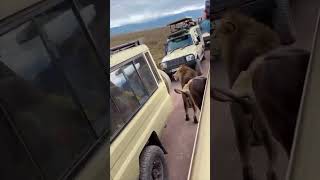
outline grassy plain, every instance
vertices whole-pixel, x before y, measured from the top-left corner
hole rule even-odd
[[[111,36],[110,43],[110,47],[112,47],[131,41],[139,39],[142,39],[143,43],[147,45],[149,48],[153,57],[156,62],[157,66],[161,61],[161,60],[164,56],[164,43],[166,42],[166,38],[169,33],[170,33],[170,29],[166,27],[161,27],[163,28],[159,28],[148,30],[142,31],[129,33],[127,34],[123,34],[112,37]]]

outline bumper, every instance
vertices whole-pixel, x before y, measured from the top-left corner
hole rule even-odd
[[[170,67],[166,67],[168,68],[163,69],[163,71],[170,75],[176,72],[180,65],[183,65],[181,64],[177,66]],[[190,61],[185,63],[183,63],[193,69],[195,69],[196,64],[196,60],[192,60],[194,61]]]

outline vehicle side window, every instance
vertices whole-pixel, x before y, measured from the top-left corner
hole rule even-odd
[[[140,105],[138,99],[132,89],[130,83],[126,78],[121,68],[116,70],[110,73],[110,94],[112,99],[113,105],[113,107],[111,103],[110,105],[111,111],[110,109],[111,115],[111,127],[112,137],[121,128],[125,125],[125,123],[129,121],[132,116],[139,109]]]
[[[154,66],[153,61],[151,58],[150,53],[148,52],[146,53],[145,54],[146,58],[149,64],[150,65],[154,75],[155,75],[157,82],[160,83],[161,81],[161,79],[158,72],[157,68]]]
[[[124,118],[122,113],[121,112],[119,108],[115,103],[112,97],[109,99],[111,100],[110,103],[110,111],[111,119],[113,120],[111,124],[111,133],[112,135],[119,131],[125,124],[125,120],[122,118]]]
[[[4,180],[9,179],[15,180],[22,179],[26,179],[41,180],[42,178],[39,170],[30,158],[25,148],[14,132],[14,130],[9,126],[9,121],[2,110],[0,110],[0,155],[1,161],[6,164],[1,165],[0,172],[0,179]]]
[[[82,18],[86,24],[93,38],[93,39],[98,46],[96,47],[101,48],[102,53],[109,51],[108,47],[106,42],[108,41],[107,37],[108,35],[104,28],[100,28],[108,26],[107,22],[108,20],[108,12],[105,11],[107,5],[109,1],[91,0],[76,0],[74,1],[79,9],[80,13],[80,14]]]
[[[138,99],[141,105],[148,99],[148,94],[145,88],[143,83],[140,78],[133,63],[129,63],[129,64],[124,65],[121,69],[126,78],[130,84],[130,86],[134,93]]]
[[[157,85],[155,80],[146,61],[142,56],[137,57],[139,58],[134,59],[128,63],[117,69],[113,70],[110,74],[110,93],[112,102],[110,107],[111,117],[111,123],[112,131],[111,139],[113,139],[126,124],[132,119],[135,114],[145,103],[156,89]]]
[[[69,84],[56,62],[55,52],[48,51],[48,47],[44,43],[46,40],[45,34],[32,21],[21,25],[9,32],[0,36],[0,102],[6,108],[10,115],[10,120],[14,123],[24,142],[27,145],[34,160],[41,169],[45,179],[57,179],[62,176],[87,152],[96,139],[95,133],[89,125],[84,113],[76,102]],[[59,18],[58,13],[54,13],[52,19],[46,17],[43,23]],[[62,41],[57,41],[67,37],[55,36],[54,39],[61,44]],[[53,31],[59,31],[61,26],[57,27],[51,26]],[[62,35],[71,35],[73,31],[67,31]],[[69,27],[70,22],[66,22],[65,27]],[[68,15],[73,15],[69,10]],[[76,57],[69,56],[71,59]]]
[[[147,90],[150,95],[157,89],[157,85],[153,75],[146,61],[143,56],[139,56],[138,58],[134,60],[134,64]]]
[[[60,67],[78,98],[82,108],[98,136],[102,135],[107,130],[107,92],[108,88],[105,82],[106,77],[103,71],[103,69],[94,50],[90,45],[81,28],[73,12],[70,10],[61,10],[56,11],[59,15],[48,14],[37,18],[40,20],[47,18],[51,20],[47,21],[39,21],[44,23],[38,23],[39,28],[46,34],[44,41],[48,44],[50,52],[56,60],[59,67]],[[56,16],[53,18],[49,17]]]

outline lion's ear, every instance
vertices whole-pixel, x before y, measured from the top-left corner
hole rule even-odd
[[[226,21],[222,23],[220,29],[221,27],[221,32],[223,32],[225,34],[231,34],[236,31],[236,26],[233,22],[229,21]]]

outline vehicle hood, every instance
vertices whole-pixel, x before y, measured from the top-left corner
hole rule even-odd
[[[165,56],[162,60],[162,62],[164,62],[174,59],[184,56],[191,54],[195,54],[196,52],[196,47],[195,45],[192,45],[188,46],[182,49],[177,49],[170,53]]]

